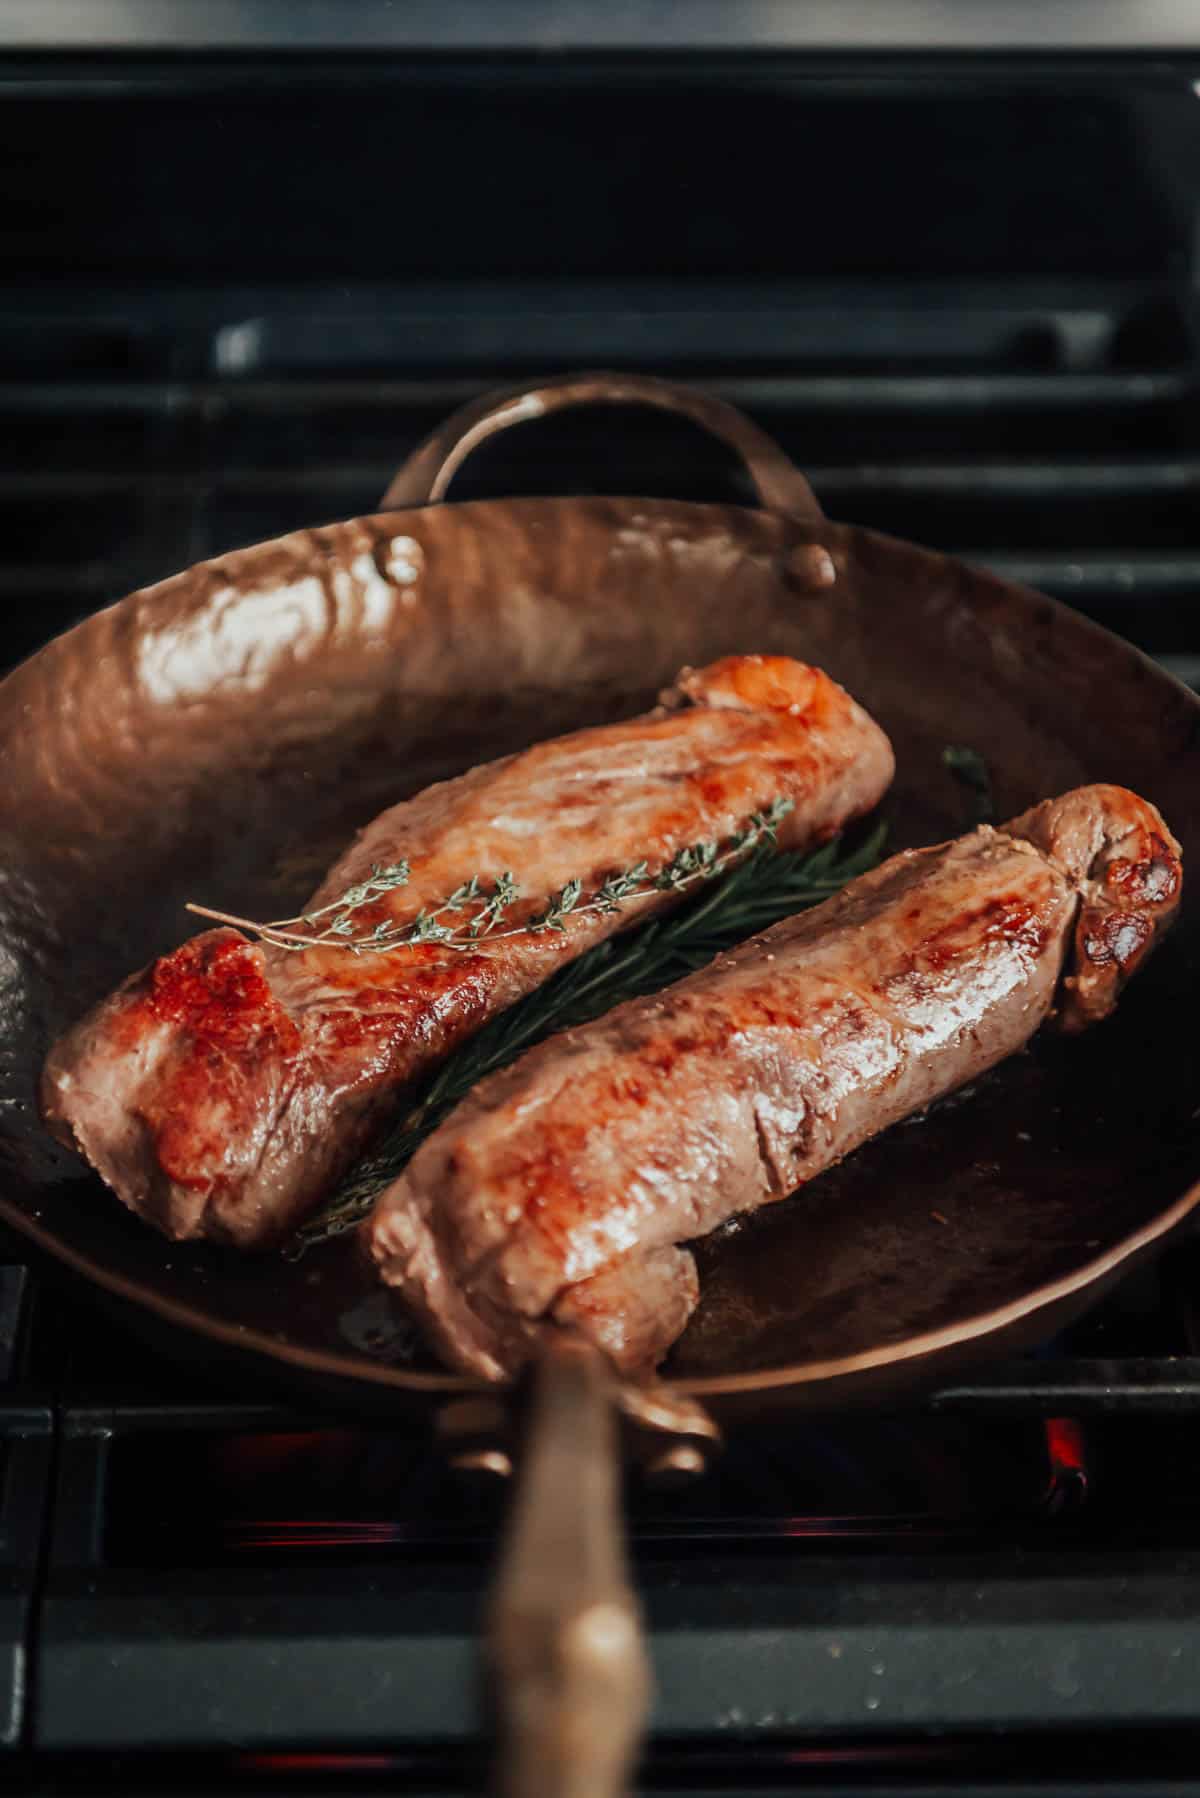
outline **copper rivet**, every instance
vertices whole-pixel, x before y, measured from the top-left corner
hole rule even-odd
[[[706,1459],[701,1449],[690,1443],[675,1443],[663,1449],[646,1463],[646,1472],[649,1477],[678,1476],[698,1476],[706,1472]]]
[[[837,579],[837,571],[832,556],[823,545],[814,543],[802,546],[794,551],[789,560],[789,573],[807,587],[814,589],[824,589],[833,586]]]
[[[493,1448],[466,1451],[452,1458],[451,1464],[457,1472],[473,1474],[485,1473],[500,1478],[510,1478],[513,1471],[513,1464],[510,1456],[503,1450]]]

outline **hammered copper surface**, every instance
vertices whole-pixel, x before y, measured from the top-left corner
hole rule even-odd
[[[636,713],[680,667],[732,652],[777,651],[821,664],[872,711],[894,739],[900,772],[888,809],[897,848],[960,830],[963,798],[939,762],[943,744],[971,743],[992,765],[1000,817],[1083,781],[1119,781],[1155,801],[1200,869],[1200,701],[1133,650],[1052,601],[900,542],[803,515],[627,499],[550,499],[429,506],[310,530],[220,558],[130,597],[61,637],[0,684],[0,1214],[118,1297],[200,1334],[192,1350],[242,1349],[259,1365],[321,1377],[344,1398],[366,1377],[378,1394],[462,1387],[414,1352],[352,1249],[340,1244],[293,1264],[167,1244],[136,1222],[41,1131],[32,1101],[36,1072],[52,1037],[130,971],[190,933],[185,898],[268,917],[294,908],[356,825],[430,781],[559,730]],[[1184,1215],[1200,1165],[1189,1017],[1198,995],[1196,903],[1186,900],[1177,930],[1110,1022],[1072,1044],[1041,1043],[929,1117],[892,1131],[796,1197],[702,1248],[704,1302],[666,1370],[697,1391],[771,1387],[814,1400],[991,1348],[982,1333],[1043,1334],[1085,1287]],[[837,579],[822,587],[816,543],[829,550]]]

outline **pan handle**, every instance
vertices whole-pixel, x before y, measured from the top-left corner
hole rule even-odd
[[[487,1638],[500,1708],[501,1750],[498,1787],[503,1798],[621,1798],[641,1737],[651,1691],[648,1661],[640,1630],[638,1605],[628,1580],[619,1524],[617,1443],[608,1369],[600,1353],[588,1343],[565,1334],[549,1340],[539,1364],[527,1447],[489,1607]]]
[[[823,524],[823,513],[808,481],[772,439],[738,409],[702,390],[648,376],[601,371],[544,378],[534,385],[490,393],[456,411],[417,448],[400,469],[381,500],[381,511],[423,506],[443,499],[455,473],[473,450],[489,437],[513,424],[539,419],[565,407],[602,403],[635,404],[659,408],[689,419],[729,446],[745,464],[762,506],[815,528]]]

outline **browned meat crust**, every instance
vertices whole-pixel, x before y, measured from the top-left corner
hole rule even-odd
[[[899,854],[819,908],[784,922],[664,992],[550,1040],[478,1087],[426,1143],[365,1225],[366,1242],[384,1277],[410,1303],[448,1363],[496,1379],[527,1359],[548,1321],[584,1330],[629,1371],[656,1362],[680,1333],[697,1299],[696,1275],[686,1244],[730,1217],[788,1194],[880,1131],[1018,1050],[1048,1016],[1070,1031],[1102,1018],[1173,915],[1182,890],[1179,848],[1155,808],[1120,787],[1090,786],[1042,804],[999,831],[986,826],[950,844]]]
[[[674,898],[651,891],[626,903],[618,914],[574,913],[561,932],[522,933],[462,952],[431,942],[355,957],[336,947],[290,953],[227,930],[208,931],[138,974],[62,1039],[46,1062],[43,1113],[55,1133],[82,1153],[128,1206],[173,1238],[207,1237],[244,1246],[267,1243],[297,1224],[366,1141],[404,1084],[582,950]],[[520,924],[575,877],[590,887],[611,872],[645,861],[651,876],[696,840],[728,838],[774,798],[795,803],[779,834],[784,847],[820,842],[878,801],[893,776],[892,750],[880,728],[827,675],[786,658],[748,656],[685,672],[658,709],[644,717],[559,738],[428,789],[375,819],[333,870],[309,907],[323,906],[380,865],[409,860],[410,880],[357,914],[359,928],[408,923],[471,879],[516,870],[523,895],[508,920]]]

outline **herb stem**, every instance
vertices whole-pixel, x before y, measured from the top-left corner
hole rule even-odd
[[[881,860],[887,828],[881,823],[853,849],[843,850],[841,837],[810,853],[771,853],[766,839],[731,866],[704,893],[672,915],[645,920],[593,946],[462,1044],[424,1084],[366,1159],[353,1168],[325,1206],[302,1227],[286,1252],[293,1257],[356,1226],[371,1210],[380,1191],[397,1177],[425,1138],[480,1080],[506,1066],[532,1045],[561,1030],[580,1025],[625,1001],[660,989],[768,925],[825,899]]]
[[[630,868],[606,874],[590,897],[583,897],[583,881],[575,877],[550,896],[544,910],[509,928],[497,928],[521,894],[512,872],[506,870],[489,883],[477,872],[432,909],[422,908],[410,922],[382,921],[362,932],[356,930],[353,917],[364,907],[410,881],[408,860],[384,866],[374,863],[368,877],[343,892],[336,901],[297,917],[260,923],[188,901],[186,909],[196,915],[242,928],[274,946],[293,952],[323,946],[343,948],[355,954],[385,953],[400,947],[431,943],[462,953],[473,951],[482,940],[499,941],[525,934],[565,933],[567,918],[620,913],[626,901],[666,893],[684,894],[697,884],[713,882],[762,844],[774,844],[779,823],[795,808],[793,799],[778,797],[763,810],[753,813],[723,846],[712,840],[684,846],[653,875],[645,859]],[[333,912],[333,921],[315,936],[291,929],[296,924],[313,925]],[[465,913],[478,900],[478,906],[459,927],[439,922],[447,913]]]
[[[236,915],[188,901],[185,905],[185,910],[204,919],[228,925],[255,933],[267,942],[289,947],[293,946],[312,947],[315,941],[312,937],[280,929],[276,925],[265,926]]]

